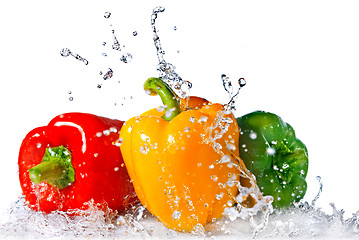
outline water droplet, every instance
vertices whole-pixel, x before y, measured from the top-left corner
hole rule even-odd
[[[206,122],[208,119],[208,117],[206,116],[201,116],[199,120],[199,122]]]
[[[132,54],[128,53],[127,53],[121,56],[123,57],[120,58],[120,62],[121,61],[125,63],[127,63],[131,62],[133,57]]]
[[[69,97],[69,101],[73,101],[73,97]]]
[[[175,210],[172,215],[173,220],[177,220],[180,219],[181,215],[181,212],[180,212],[176,210]]]
[[[60,52],[61,56],[66,57],[71,55],[71,53],[70,49],[66,48],[63,48],[63,50],[62,48]]]
[[[120,43],[119,42],[117,38],[114,34],[114,30],[112,30],[113,36],[113,40],[112,49],[119,51],[121,51]]]
[[[103,133],[106,137],[107,136],[110,134],[110,130],[104,130]]]
[[[113,71],[110,67],[103,77],[104,80],[107,80],[113,77]]]
[[[76,59],[81,61],[85,63],[85,65],[88,65],[89,62],[87,62],[89,61],[79,55],[74,53],[70,51],[71,50],[67,48],[63,48],[60,52],[61,56],[66,57],[71,55],[72,56]]]
[[[167,109],[165,113],[165,115],[167,118],[171,117],[171,116],[173,112],[174,111],[177,109],[173,108],[169,108],[171,109]]]
[[[174,29],[175,32],[177,30],[177,26],[174,26],[173,30]]]
[[[288,168],[290,166],[286,163],[281,167],[284,169]]]
[[[136,32],[135,30],[133,33],[133,36],[137,36],[138,34],[137,30]]]
[[[229,163],[231,160],[230,156],[226,155],[225,155],[220,159],[219,163]]]
[[[42,144],[41,146],[41,143],[37,143],[36,147],[37,145],[37,148],[41,148]]]
[[[165,106],[159,106],[155,109],[159,112],[161,112],[165,110]]]
[[[109,128],[110,132],[112,132],[116,133],[118,131],[116,127],[111,127]]]
[[[189,132],[190,128],[189,127],[185,127],[184,132]]]
[[[216,194],[216,198],[217,200],[221,200],[223,198],[224,194],[222,191],[220,194]]]
[[[267,154],[270,156],[271,156],[275,155],[276,151],[274,148],[270,147],[269,146],[266,150]]]
[[[237,147],[233,144],[230,143],[226,145],[227,149],[231,151],[234,151],[236,148]]]
[[[97,87],[98,88],[100,89],[102,86],[102,84],[98,84]]]
[[[214,165],[213,164],[209,166],[209,169],[214,169]]]
[[[107,53],[102,53],[102,56],[107,57]]]
[[[143,133],[141,135],[141,139],[144,141],[148,141],[146,142],[150,141],[150,137],[146,135]]]
[[[216,175],[212,175],[211,178],[214,182],[217,182],[218,181],[218,177]]]
[[[97,132],[96,135],[97,137],[101,137],[102,136],[102,132]]]
[[[195,122],[195,118],[194,117],[190,117],[189,120],[192,124],[193,123]]]
[[[119,169],[119,167],[115,167],[114,170],[114,171],[118,171]]]
[[[250,138],[252,139],[256,139],[257,137],[257,133],[253,132],[252,131],[249,135]]]
[[[245,86],[246,84],[246,80],[244,78],[240,78],[238,81],[238,83],[240,87],[241,88]]]
[[[144,145],[140,147],[140,152],[143,154],[147,154],[149,152],[149,148],[147,144],[144,144]]]
[[[113,144],[118,147],[120,147],[123,142],[123,140],[124,139],[120,138],[116,140]]]
[[[108,19],[111,15],[111,13],[109,12],[105,12],[104,14],[104,18]]]

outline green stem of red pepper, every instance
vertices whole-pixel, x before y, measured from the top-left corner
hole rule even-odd
[[[60,190],[68,186],[75,181],[75,172],[73,167],[71,163],[71,153],[63,146],[58,146],[60,147],[48,148],[46,150],[42,162],[29,170],[29,176],[31,180],[34,184],[38,184],[45,181],[51,185],[59,188]]]
[[[178,115],[181,111],[179,102],[178,102],[176,94],[173,91],[165,82],[163,82],[161,78],[148,78],[144,84],[144,88],[146,92],[150,95],[158,95],[160,96],[163,103],[166,107],[166,111],[162,118],[168,121],[172,120],[174,117]]]

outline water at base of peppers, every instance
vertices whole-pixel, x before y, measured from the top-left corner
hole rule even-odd
[[[165,227],[151,215],[140,205],[127,214],[121,215],[115,213],[100,211],[90,203],[90,209],[82,212],[81,216],[71,217],[62,212],[54,212],[48,215],[33,211],[24,206],[24,199],[21,198],[13,204],[6,214],[0,214],[0,239],[61,239],[65,238],[70,239],[118,239],[199,239],[203,238],[210,239],[250,239],[252,235],[252,229],[248,221],[240,219],[232,221],[227,218],[221,219],[205,226],[206,233],[201,230],[191,233],[179,233]],[[295,208],[285,211],[275,212],[270,216],[266,228],[257,235],[256,239],[273,238],[327,239],[350,238],[359,237],[359,212],[346,220],[343,216],[345,211],[336,209],[332,203],[332,213],[328,214],[310,203],[304,202]]]
[[[359,233],[359,211],[349,218],[344,219],[344,211],[336,209],[332,203],[332,214],[327,214],[314,205],[320,194],[319,193],[311,203],[301,202],[294,208],[288,210],[271,212],[268,208],[270,204],[264,200],[258,199],[259,203],[252,209],[243,209],[239,212],[234,208],[229,207],[225,211],[226,217],[217,220],[204,226],[198,227],[193,233],[180,233],[166,228],[159,222],[142,206],[138,206],[126,214],[120,215],[114,212],[99,210],[91,201],[89,210],[83,211],[77,217],[71,217],[63,212],[57,211],[47,215],[40,212],[36,212],[26,208],[22,196],[12,205],[6,214],[2,214],[0,218],[0,238],[5,239],[23,238],[30,239],[37,239],[42,236],[48,239],[77,238],[84,238],[88,239],[101,237],[101,239],[115,239],[119,237],[131,239],[170,238],[190,239],[207,238],[213,239],[236,238],[249,238],[256,237],[257,239],[273,237],[280,238],[287,238],[291,237],[332,239],[357,237]],[[170,85],[177,94],[183,98],[188,97],[192,84],[188,81],[183,80],[175,71],[175,67],[164,59],[165,53],[161,46],[160,39],[155,25],[158,14],[164,11],[164,7],[156,7],[151,16],[151,25],[154,35],[154,44],[156,48],[159,62],[157,69],[163,80]],[[234,87],[228,77],[224,73],[221,77],[225,91],[228,93],[230,100],[223,111],[233,111],[235,107],[235,100],[240,90],[245,84],[245,79],[239,78],[238,82],[238,90],[234,92]],[[231,123],[219,115],[217,125],[222,126],[223,132],[217,133],[211,141],[215,143],[217,139],[221,137]],[[65,47],[60,53],[64,57],[71,56],[87,65],[89,61]],[[124,46],[120,44],[112,29],[113,38],[112,49],[120,52]],[[109,68],[104,74],[99,72],[105,81],[113,77],[113,69]],[[127,52],[119,59],[124,63],[130,63],[133,55]],[[173,218],[180,218],[180,212],[173,212]],[[109,11],[103,15],[107,20],[112,15]],[[225,155],[220,161],[225,162],[231,161]],[[144,155],[149,149],[141,149]],[[137,36],[137,31],[133,31],[133,36]],[[101,89],[101,83],[96,86]],[[102,56],[108,56],[104,52]],[[219,200],[223,196],[217,196]],[[71,95],[70,101],[74,100]]]

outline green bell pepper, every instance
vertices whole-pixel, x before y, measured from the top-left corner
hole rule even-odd
[[[240,155],[248,169],[256,176],[257,183],[264,195],[270,195],[274,197],[273,206],[276,209],[288,207],[303,198],[307,189],[306,177],[308,169],[308,152],[306,146],[297,138],[293,129],[289,124],[284,122],[280,117],[272,113],[261,111],[256,111],[237,118],[238,124],[241,130],[239,139]]]

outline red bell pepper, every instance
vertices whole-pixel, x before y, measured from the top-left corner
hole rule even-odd
[[[39,127],[28,133],[21,145],[18,159],[19,171],[19,178],[23,194],[27,205],[32,209],[48,213],[55,210],[68,211],[88,208],[90,202],[102,208],[107,207],[113,210],[122,211],[127,209],[138,202],[131,182],[122,158],[119,146],[120,144],[119,133],[124,121],[105,118],[85,113],[67,113],[58,116],[51,120],[47,126]]]

